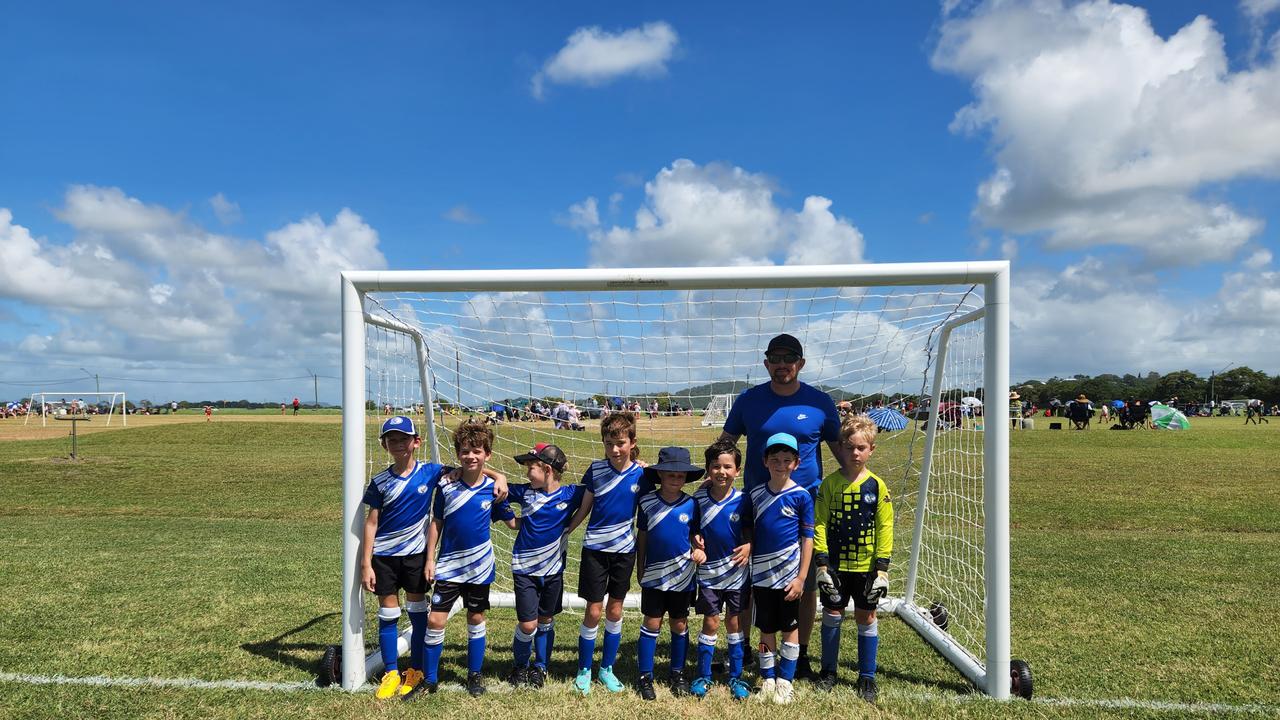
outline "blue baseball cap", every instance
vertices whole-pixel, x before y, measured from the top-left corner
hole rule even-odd
[[[417,436],[418,434],[411,418],[406,416],[395,416],[386,420],[382,425],[379,439],[392,432],[398,432],[413,436]]]
[[[793,435],[786,433],[776,433],[769,437],[765,445],[765,455],[768,455],[769,451],[776,446],[784,446],[798,454],[798,445],[796,439]]]

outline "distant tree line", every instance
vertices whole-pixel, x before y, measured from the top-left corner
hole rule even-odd
[[[1030,380],[1015,384],[1011,388],[1020,394],[1024,402],[1030,401],[1043,406],[1056,399],[1066,402],[1083,393],[1094,402],[1119,399],[1166,400],[1176,397],[1183,402],[1201,402],[1257,398],[1269,405],[1280,403],[1280,375],[1274,376],[1244,366],[1203,377],[1185,369],[1163,374],[1152,372],[1142,376],[1130,374],[1075,375],[1070,378],[1053,377],[1046,381]]]

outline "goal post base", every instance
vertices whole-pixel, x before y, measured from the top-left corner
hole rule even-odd
[[[1010,693],[1007,671],[997,674],[996,678],[1006,678],[1005,682],[992,687],[987,668],[950,635],[936,624],[935,616],[930,610],[901,599],[889,599],[880,603],[880,609],[892,613],[902,620],[949,662],[955,666],[975,687],[996,699],[1009,699]]]

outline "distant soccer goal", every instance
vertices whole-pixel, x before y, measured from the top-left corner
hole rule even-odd
[[[38,414],[41,419],[41,425],[46,426],[50,416],[86,414],[106,414],[105,425],[109,426],[115,414],[120,414],[122,425],[127,426],[126,396],[123,391],[116,392],[78,392],[73,394],[64,392],[36,392],[31,395],[31,408],[24,420],[24,425],[29,423],[33,414]],[[94,402],[87,402],[85,398],[103,398]]]
[[[806,349],[802,379],[858,411],[881,405],[909,409],[907,420],[880,434],[875,465],[895,496],[897,539],[891,593],[880,608],[903,619],[979,688],[998,698],[1010,697],[1008,521],[1008,422],[1001,407],[1008,385],[1008,266],[1006,262],[846,266],[386,272],[343,273],[343,642],[342,685],[351,690],[366,682],[364,596],[357,571],[364,486],[389,460],[376,441],[379,413],[388,406],[439,408],[423,417],[424,458],[453,461],[452,431],[470,416],[493,424],[496,436],[492,465],[519,483],[524,474],[511,458],[538,442],[557,443],[570,458],[566,481],[575,483],[591,461],[602,456],[598,416],[583,412],[577,429],[534,412],[494,413],[485,409],[601,405],[663,397],[683,408],[704,408],[704,415],[682,412],[642,418],[639,439],[647,460],[664,445],[683,445],[700,461],[703,449],[718,437],[734,396],[723,391],[746,378],[764,382],[763,354],[770,337],[785,331],[799,338]],[[498,603],[510,598],[509,531],[494,526],[499,571],[493,594]],[[564,587],[575,588],[580,539],[570,542]],[[984,415],[981,401],[992,397],[991,423]]]
[[[704,411],[701,425],[705,427],[722,427],[732,406],[736,396],[732,394],[719,394],[712,396]]]

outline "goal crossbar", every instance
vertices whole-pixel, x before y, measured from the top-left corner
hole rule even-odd
[[[961,285],[982,287],[983,314],[952,319],[941,334],[961,325],[983,321],[981,384],[992,407],[981,436],[984,531],[982,568],[986,638],[982,661],[929,621],[929,612],[914,603],[916,550],[912,554],[908,594],[887,604],[962,670],[965,676],[989,695],[1001,699],[1009,697],[1008,460],[1009,423],[989,420],[1002,417],[996,404],[1008,385],[1009,267],[1007,261],[879,264],[873,265],[694,268],[423,271],[354,271],[342,273],[343,383],[343,657],[364,658],[365,611],[358,571],[359,546],[363,525],[361,502],[369,466],[365,409],[368,397],[365,361],[366,329],[371,326],[411,336],[419,358],[419,377],[433,459],[440,459],[434,424],[436,403],[427,369],[431,350],[423,333],[411,325],[365,310],[367,293],[455,293],[545,291],[625,292],[643,294],[647,291]],[[353,690],[366,682],[362,662],[343,663],[342,687]],[[925,443],[932,448],[939,424],[935,420],[925,434]],[[927,470],[920,478],[922,502],[930,480]],[[932,404],[938,409],[940,383],[934,379]],[[925,511],[922,507],[914,521],[920,523]]]

